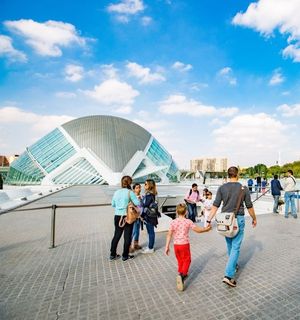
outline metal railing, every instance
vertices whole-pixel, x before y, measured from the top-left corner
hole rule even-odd
[[[300,213],[300,190],[292,190],[288,192],[292,192],[296,193],[297,207],[297,213]],[[252,201],[253,203],[258,200],[264,196],[269,192],[271,192],[271,188],[267,189],[265,189],[267,190],[261,193],[263,194],[259,195],[258,194],[258,188],[256,191],[256,199],[255,199]]]
[[[57,209],[66,208],[71,208],[92,207],[100,207],[111,206],[111,203],[105,203],[101,204],[93,204],[71,205],[59,205],[53,204],[50,206],[37,207],[31,208],[13,210],[11,211],[17,212],[32,211],[36,210],[51,209],[51,224],[50,241],[50,245],[49,249],[52,249],[56,247],[55,245],[56,229],[56,213]],[[256,199],[252,201],[253,203],[261,198],[271,191],[271,189],[270,188],[265,190],[259,197],[257,191],[256,195]],[[300,204],[300,199],[299,194],[300,190],[293,190],[297,195],[297,211],[299,214]],[[176,198],[176,196],[172,196],[168,195],[169,196],[166,196],[163,202],[160,206],[160,208],[162,208],[166,201],[170,198]]]
[[[16,212],[20,212],[37,210],[50,209],[51,209],[51,222],[50,241],[50,245],[49,249],[52,249],[56,247],[55,245],[56,227],[56,210],[62,208],[71,208],[92,207],[98,207],[111,206],[111,203],[105,203],[101,204],[92,204],[72,205],[58,205],[52,204],[51,206],[47,206],[30,208],[14,210],[11,211]]]

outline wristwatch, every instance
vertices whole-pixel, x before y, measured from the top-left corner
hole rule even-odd
[[[211,222],[211,220],[205,220],[207,221],[205,222],[210,224]]]

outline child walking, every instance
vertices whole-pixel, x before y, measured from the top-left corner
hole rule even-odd
[[[212,192],[211,191],[207,191],[206,194],[206,199],[204,201],[204,226],[205,228],[208,224],[207,221],[210,215],[213,204],[212,196]]]
[[[188,274],[189,269],[191,262],[190,244],[189,237],[189,233],[190,229],[198,233],[209,231],[211,229],[210,225],[206,227],[200,227],[194,224],[190,219],[186,219],[187,207],[184,203],[176,205],[176,212],[179,217],[172,221],[170,227],[169,231],[167,235],[166,246],[165,251],[166,255],[169,255],[170,249],[170,244],[172,236],[174,236],[174,250],[175,254],[178,264],[178,274],[176,278],[177,288],[180,292],[184,290],[184,282]]]
[[[139,250],[143,248],[139,245],[139,242],[140,228],[141,222],[139,217],[134,223],[133,229],[132,236],[133,241],[130,248],[130,253],[132,253],[136,250]],[[141,203],[142,199],[141,194],[141,184],[137,183],[136,182],[133,186],[133,191],[137,197],[139,199],[140,203],[137,207],[141,210],[142,206]]]

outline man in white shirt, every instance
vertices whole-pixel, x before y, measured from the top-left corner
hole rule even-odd
[[[285,203],[285,218],[288,218],[289,212],[289,208],[291,205],[291,213],[292,215],[296,220],[297,216],[295,201],[295,197],[296,181],[293,175],[293,171],[289,169],[287,172],[287,177],[284,184],[284,189],[285,193],[284,197]]]

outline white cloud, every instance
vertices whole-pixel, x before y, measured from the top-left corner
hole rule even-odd
[[[213,116],[230,117],[238,112],[238,108],[217,108],[213,106],[205,105],[197,101],[192,99],[188,99],[183,95],[171,95],[165,100],[161,102],[159,109],[161,113],[168,114],[185,114],[191,116]]]
[[[196,83],[192,83],[190,87],[191,90],[195,91],[199,91],[204,88],[208,88],[210,86],[206,83],[198,83],[194,82]]]
[[[129,106],[133,104],[135,99],[140,93],[136,90],[130,85],[125,82],[122,82],[116,79],[109,79],[104,81],[99,85],[94,87],[94,90],[90,91],[90,90],[83,91],[87,96],[94,99],[102,104],[109,105],[117,105],[120,107]]]
[[[290,106],[286,104],[282,104],[284,105],[280,105],[277,109],[284,117],[295,117],[300,116],[300,104],[295,104]]]
[[[176,153],[178,150],[178,142],[179,144],[181,139],[178,134],[172,123],[162,119],[158,115],[154,115],[152,112],[144,111],[145,110],[138,112],[137,117],[138,118],[130,119],[151,133],[172,155],[174,158],[176,155],[176,160],[178,160]],[[174,138],[176,135],[176,139]]]
[[[172,66],[172,68],[177,70],[181,72],[185,72],[191,70],[193,68],[191,64],[185,64],[179,61],[176,61]]]
[[[23,152],[26,146],[32,145],[32,143],[58,126],[73,119],[73,117],[65,115],[43,115],[31,112],[12,106],[5,106],[0,109],[0,123],[5,143],[5,148],[1,150],[4,154],[17,154]]]
[[[265,162],[268,164],[275,164],[279,150],[284,150],[286,143],[288,139],[285,135],[286,126],[278,120],[271,116],[264,113],[257,114],[252,114],[238,115],[219,128],[213,131],[213,136],[215,141],[212,141],[215,151],[219,154],[226,154],[235,163],[242,165],[247,165]]]
[[[282,75],[279,69],[276,69],[273,73],[273,74],[269,82],[270,87],[271,86],[274,86],[279,84],[283,82],[284,82],[285,78]]]
[[[231,85],[235,86],[237,83],[237,79],[233,76],[233,72],[231,68],[229,67],[224,67],[218,72],[218,76],[222,79],[223,79]]]
[[[117,14],[116,19],[121,23],[127,24],[130,20],[128,16],[124,15],[118,15]]]
[[[55,95],[56,97],[61,98],[70,99],[75,98],[78,96],[75,93],[71,92],[66,92],[62,91],[60,92],[56,92]]]
[[[139,12],[144,10],[145,8],[142,0],[122,0],[120,3],[116,4],[110,4],[107,9],[108,9],[109,12],[112,12],[122,14],[129,14],[133,15]]]
[[[113,78],[113,79],[118,77],[118,69],[113,66],[115,65],[111,64],[106,64],[108,65],[103,65],[101,66],[101,70],[105,77],[108,78]]]
[[[43,23],[41,23],[31,20],[22,19],[17,21],[5,21],[4,24],[10,31],[16,33],[24,38],[26,43],[34,49],[37,54],[44,56],[49,56],[58,57],[62,55],[62,47],[68,47],[74,44],[84,47],[86,44],[86,38],[80,37],[76,29],[73,24],[50,20]]]
[[[286,47],[283,51],[283,56],[286,58],[292,58],[294,62],[300,62],[300,41],[295,44],[291,44]]]
[[[300,7],[300,2],[297,0],[288,0],[290,1],[282,0],[260,0],[257,2],[251,3],[245,12],[236,14],[232,21],[236,25],[244,26],[252,28],[265,36],[271,36],[277,28],[280,33],[288,36],[288,46],[283,51],[284,57],[290,57],[296,62],[300,62],[300,21],[299,17]]]
[[[151,24],[153,21],[153,19],[152,18],[148,16],[145,16],[141,18],[141,22],[143,26],[147,26]]]
[[[168,121],[160,119],[153,119],[153,115],[152,114],[146,111],[138,112],[139,118],[134,119],[133,121],[138,124],[152,133],[166,129],[169,125],[170,124]]]
[[[156,72],[151,72],[150,68],[147,68],[133,62],[129,62],[126,66],[129,72],[129,75],[138,79],[140,83],[145,84],[151,83],[164,81],[166,80],[164,76],[160,73]]]
[[[4,35],[0,35],[0,56],[2,56],[7,57],[10,61],[14,62],[15,61],[25,62],[28,60],[27,59],[26,55],[22,52],[18,50],[15,49],[12,44],[12,39],[9,37]]]
[[[77,82],[83,78],[84,70],[85,69],[81,66],[72,64],[70,64],[66,66],[64,71],[65,73],[65,78],[67,81],[76,82]]]
[[[126,115],[126,114],[130,114],[132,111],[132,107],[130,106],[121,106],[117,108],[113,111],[116,113]]]

